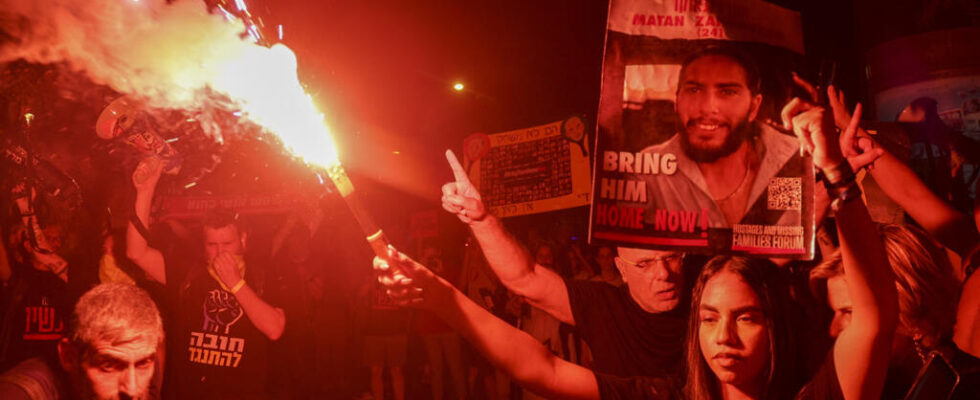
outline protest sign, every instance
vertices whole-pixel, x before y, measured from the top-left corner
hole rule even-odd
[[[716,1],[670,0],[666,1],[612,0],[610,7],[599,111],[589,240],[621,246],[672,249],[691,252],[811,258],[813,253],[813,166],[809,155],[801,155],[796,137],[781,128],[780,111],[789,99],[794,85],[791,74],[802,66],[803,45],[799,13],[762,1]]]
[[[544,212],[587,205],[590,200],[590,190],[589,149],[587,144],[585,123],[580,117],[574,116],[565,120],[529,128],[489,135],[483,134],[472,134],[464,140],[464,165],[471,180],[480,192],[489,211],[500,218]]]

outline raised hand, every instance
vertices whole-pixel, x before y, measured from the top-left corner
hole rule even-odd
[[[397,304],[401,306],[428,307],[437,307],[445,302],[445,296],[452,291],[451,286],[426,267],[393,248],[389,248],[389,256],[387,260],[378,257],[374,258],[373,265],[375,274],[378,280],[386,289],[387,295]]]
[[[162,172],[163,163],[158,157],[149,157],[140,161],[133,173],[132,178],[133,184],[138,192],[143,192],[153,190],[156,186]]]
[[[850,124],[851,116],[847,109],[845,96],[843,91],[839,90],[831,84],[827,89],[828,100],[830,108],[833,110],[834,121],[837,128],[843,130]]]
[[[861,113],[861,106],[859,103],[855,108],[854,116],[848,120],[848,124],[844,127],[840,137],[840,142],[841,150],[844,156],[848,161],[852,169],[856,171],[867,166],[870,170],[873,162],[883,155],[886,150],[874,147],[874,142],[866,132],[858,126]]]
[[[833,168],[840,164],[844,159],[839,142],[839,136],[836,131],[831,117],[825,108],[816,106],[798,98],[794,98],[783,108],[781,116],[784,128],[792,130],[800,141],[801,147],[813,155],[814,164],[821,169]],[[860,113],[860,106],[855,111]],[[860,118],[854,118],[854,122]]]
[[[442,187],[443,195],[441,199],[443,208],[449,212],[455,214],[463,222],[469,224],[483,220],[487,215],[487,211],[485,206],[482,201],[480,194],[470,180],[466,172],[454,154],[451,150],[447,150],[446,155],[448,161],[453,171],[455,181],[447,183]]]
[[[876,148],[869,134],[855,124],[855,129],[849,129],[854,119],[861,120],[857,110],[860,104],[856,105],[854,116],[846,109],[844,93],[833,86],[828,86],[827,91],[830,106],[833,111],[835,125],[843,131],[840,138],[840,142],[842,153],[848,160],[853,170],[857,171],[866,166],[871,167],[872,163],[884,154],[884,149]]]

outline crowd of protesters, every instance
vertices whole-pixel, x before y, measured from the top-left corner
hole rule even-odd
[[[817,200],[824,238],[816,263],[718,255],[706,261],[673,251],[618,248],[617,264],[625,288],[563,277],[552,269],[546,246],[526,249],[487,208],[452,153],[447,154],[456,180],[443,186],[443,207],[469,226],[493,272],[506,287],[542,311],[575,328],[592,351],[593,363],[582,365],[557,354],[544,335],[522,332],[470,300],[424,265],[393,249],[387,258],[375,258],[375,271],[397,303],[436,312],[497,367],[530,392],[552,398],[828,399],[977,398],[980,361],[978,350],[976,268],[980,262],[980,208],[974,204],[972,217],[953,206],[950,169],[937,168],[953,146],[937,131],[934,102],[914,101],[899,119],[911,125],[913,149],[919,148],[928,162],[904,164],[860,127],[860,104],[851,113],[845,106],[843,94],[828,86],[829,105],[816,105],[817,89],[796,77],[810,98],[793,98],[782,110],[782,128],[794,133],[804,151],[811,152],[820,181]],[[738,118],[739,100],[753,97],[748,66],[737,58],[717,53],[693,56],[681,67],[680,86],[691,86],[717,99],[704,103],[700,113],[717,112],[720,103]],[[875,225],[861,196],[856,173],[866,168],[884,192],[910,216],[910,223]],[[716,69],[692,81],[694,65],[703,70]]]
[[[687,254],[676,251],[585,245],[563,221],[550,231],[511,232],[487,207],[453,155],[448,156],[456,179],[442,187],[442,207],[467,226],[471,235],[462,249],[451,249],[436,236],[375,259],[372,274],[367,247],[349,245],[358,233],[338,231],[330,200],[315,196],[292,211],[250,220],[230,209],[212,208],[200,221],[158,220],[153,212],[157,185],[167,166],[157,157],[146,158],[131,172],[132,208],[122,223],[105,222],[98,235],[69,231],[70,222],[45,209],[45,195],[29,182],[15,185],[6,202],[0,267],[0,397],[13,399],[104,398],[222,399],[372,398],[376,399],[441,398],[502,400],[523,398],[682,399],[858,399],[937,398],[980,399],[980,282],[974,273],[980,262],[980,212],[951,159],[976,157],[963,141],[949,136],[937,125],[935,101],[917,100],[900,116],[913,138],[911,163],[904,162],[859,127],[860,106],[850,112],[840,92],[828,87],[829,105],[815,105],[816,89],[798,80],[811,95],[785,105],[782,124],[811,153],[822,180],[816,185],[821,248],[815,262]],[[874,224],[855,178],[863,169],[910,218],[906,224]],[[750,95],[752,85],[735,79],[725,89]]]
[[[228,209],[211,209],[201,221],[153,221],[149,211],[161,166],[152,159],[139,165],[131,177],[136,191],[134,214],[122,227],[107,226],[96,241],[68,233],[42,210],[43,199],[24,184],[15,188],[4,233],[2,370],[0,393],[5,398],[66,398],[76,383],[60,371],[64,362],[59,347],[72,343],[71,313],[81,294],[96,285],[112,284],[141,289],[138,296],[152,296],[167,330],[152,360],[133,361],[134,368],[153,377],[132,382],[116,378],[101,396],[160,398],[429,398],[521,398],[522,390],[470,348],[435,312],[413,312],[396,306],[369,272],[370,259],[363,248],[339,242],[338,222],[331,219],[326,201],[308,201],[296,211],[270,217],[249,219]],[[442,244],[434,238],[420,242],[418,258],[465,290],[471,290],[478,301],[529,332],[541,332],[557,355],[584,351],[571,332],[560,338],[558,321],[530,305],[504,287],[483,261],[480,251],[467,251],[455,260],[443,255]],[[592,249],[581,244],[559,250],[558,241],[535,234],[541,263],[562,270],[571,280],[571,263],[581,263],[574,278],[618,281],[618,272],[610,269],[610,247]],[[39,383],[29,383],[39,376],[47,377]],[[82,255],[77,247],[92,246]],[[543,324],[535,318],[550,319],[553,323]]]

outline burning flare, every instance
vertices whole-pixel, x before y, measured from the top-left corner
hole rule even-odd
[[[95,82],[108,85],[122,94],[142,100],[152,107],[196,110],[215,100],[214,92],[226,96],[245,118],[252,120],[280,138],[286,149],[307,162],[321,167],[331,179],[365,232],[366,238],[378,256],[387,257],[387,239],[354,194],[354,188],[339,162],[337,152],[324,119],[298,80],[296,57],[288,47],[278,44],[268,47],[258,45],[260,37],[243,0],[235,0],[236,8],[249,18],[237,19],[222,7],[216,15],[208,14],[203,1],[182,1],[169,6],[162,0],[129,1],[119,0],[54,0],[38,1],[0,0],[0,30],[16,40],[0,44],[0,62],[21,59],[41,63],[62,63],[84,72]]]
[[[214,100],[212,91],[227,96],[246,118],[257,123],[279,137],[287,149],[307,162],[326,168],[339,165],[337,153],[324,119],[298,80],[296,58],[289,48],[280,44],[268,47],[255,44],[257,27],[219,13],[208,14],[204,1],[180,1],[168,6],[164,0],[125,1],[121,0],[54,0],[38,1],[0,0],[0,30],[14,39],[0,44],[0,62],[22,59],[39,63],[63,63],[86,74],[97,83],[104,84],[125,95],[143,100],[152,107],[193,110],[200,109]],[[248,12],[243,0],[236,0],[235,5],[242,12]]]
[[[279,137],[290,152],[307,162],[326,168],[339,165],[339,159],[323,116],[315,106],[312,98],[307,94],[297,78],[296,69],[296,59],[292,51],[284,45],[277,44],[269,48],[254,45],[242,48],[240,53],[212,67],[218,71],[210,84],[212,88],[232,98],[241,109],[244,116],[264,127]]]

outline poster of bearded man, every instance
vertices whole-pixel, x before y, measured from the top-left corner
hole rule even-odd
[[[771,257],[812,258],[814,230],[813,171],[811,156],[801,153],[797,137],[780,126],[780,111],[797,89],[792,75],[803,68],[803,44],[800,13],[758,0],[744,1],[667,0],[662,2],[614,0],[610,4],[599,111],[590,224],[590,240],[628,247],[643,247],[712,254],[724,253]]]

